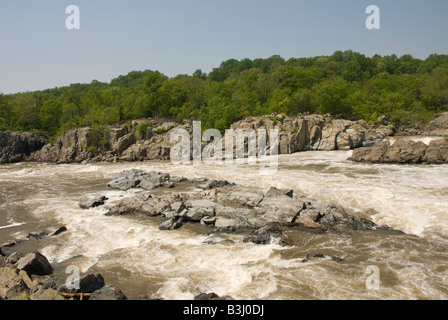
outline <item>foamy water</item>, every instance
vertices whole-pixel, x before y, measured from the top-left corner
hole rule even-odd
[[[40,250],[58,269],[60,276],[64,275],[64,266],[75,264],[84,272],[100,271],[108,282],[116,283],[131,299],[143,294],[153,297],[168,299],[189,299],[201,292],[213,292],[241,299],[446,299],[448,295],[448,237],[448,166],[409,166],[353,163],[346,160],[352,152],[338,151],[334,152],[310,152],[279,156],[278,172],[272,176],[261,175],[258,165],[225,166],[209,165],[188,165],[174,166],[169,162],[109,163],[82,165],[23,164],[0,166],[1,210],[15,226],[0,226],[0,234],[4,239],[23,236],[39,227],[43,229],[65,225],[68,231],[57,237],[39,241]],[[296,248],[280,247],[276,241],[267,245],[258,245],[242,242],[242,237],[235,235],[211,235],[187,226],[172,232],[158,230],[159,220],[142,217],[105,217],[106,208],[81,209],[76,205],[82,200],[98,194],[105,194],[109,199],[106,205],[112,205],[139,190],[125,192],[107,189],[105,184],[118,173],[132,168],[148,171],[156,170],[190,178],[206,178],[223,179],[239,184],[258,187],[264,192],[271,186],[290,188],[306,196],[332,202],[345,208],[351,213],[407,232],[402,236],[366,232],[339,235],[331,234],[318,235],[302,233],[296,235],[303,245]],[[379,267],[381,284],[378,290],[367,290],[366,285],[366,269],[373,265]],[[346,261],[340,264],[325,258],[302,264],[302,259],[311,251],[343,257]],[[205,244],[211,241],[217,244]]]

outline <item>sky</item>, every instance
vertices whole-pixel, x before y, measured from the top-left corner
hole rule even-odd
[[[157,70],[172,78],[179,74],[192,74],[197,68],[207,73],[227,59],[267,58],[273,55],[279,55],[286,59],[330,55],[337,51],[353,50],[369,57],[375,55],[410,54],[416,58],[425,59],[431,54],[448,54],[448,0],[314,0],[310,1],[292,0],[84,0],[0,0],[0,93],[11,93],[40,90],[68,85],[72,83],[89,83],[93,80],[108,82],[112,79],[136,70]],[[380,11],[380,29],[370,30],[366,28],[366,8],[370,5],[376,5]],[[67,29],[66,21],[70,14],[65,11],[70,4],[79,7],[79,29]]]

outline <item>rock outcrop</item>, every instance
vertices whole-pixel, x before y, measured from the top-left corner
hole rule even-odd
[[[9,133],[0,131],[0,163],[13,163],[20,162],[24,160],[31,154],[36,151],[41,149],[46,143],[46,140],[43,138],[31,133]]]
[[[132,161],[155,160],[169,160],[171,150],[179,141],[171,141],[172,130],[177,129],[187,130],[192,142],[193,130],[192,121],[181,124],[171,121],[147,120],[140,120],[130,124],[106,127],[102,133],[103,139],[101,146],[97,148],[98,140],[97,134],[91,134],[91,128],[72,129],[63,136],[59,137],[55,143],[46,145],[40,150],[32,154],[27,160],[62,163],[93,161]],[[302,151],[317,150],[348,150],[371,145],[393,134],[392,127],[384,125],[373,127],[362,121],[356,121],[337,119],[319,115],[305,115],[297,116],[269,115],[271,116],[252,117],[244,119],[233,124],[230,129],[237,130],[253,129],[257,134],[259,129],[265,129],[268,135],[267,148],[270,147],[269,133],[271,129],[277,129],[279,133],[279,154],[290,154]],[[222,149],[225,150],[225,140],[231,138],[224,136],[222,142]],[[202,142],[202,148],[208,143]],[[234,144],[234,154],[236,151],[236,144]]]
[[[30,161],[37,161],[61,163],[79,163],[87,161],[130,161],[153,160],[169,160],[170,148],[178,142],[170,143],[170,131],[174,128],[189,128],[189,125],[181,125],[177,123],[152,120],[146,120],[144,121],[137,121],[131,124],[104,127],[100,132],[101,139],[99,142],[98,133],[92,134],[92,128],[89,127],[69,130],[65,135],[59,137],[55,143],[46,145],[40,150],[32,154],[27,160]]]
[[[110,216],[139,214],[151,217],[160,217],[162,221],[159,230],[174,230],[180,228],[186,223],[196,223],[212,228],[218,233],[222,232],[241,233],[246,234],[245,242],[252,242],[260,244],[270,243],[273,238],[281,238],[283,229],[289,227],[316,233],[337,230],[393,230],[387,226],[379,226],[369,220],[349,215],[344,209],[327,202],[319,201],[295,194],[293,190],[272,187],[266,192],[261,192],[254,188],[250,188],[229,183],[225,181],[204,181],[188,180],[183,177],[182,192],[178,192],[177,185],[171,188],[169,192],[158,192],[157,188],[167,188],[162,184],[150,191],[143,191],[126,197],[118,203],[109,206],[106,216]],[[165,176],[169,181],[170,175],[166,173],[147,173],[135,170],[129,170],[119,174],[108,186],[114,186],[113,182],[118,180],[128,187],[126,180],[134,181],[135,176]],[[284,243],[295,243],[285,236],[280,240]],[[203,188],[208,185],[214,185],[218,187],[211,189]]]
[[[290,154],[302,151],[318,150],[322,151],[341,150],[348,150],[370,145],[382,140],[386,137],[394,134],[392,126],[385,125],[375,126],[371,126],[364,121],[355,121],[339,119],[333,119],[329,116],[315,115],[306,115],[295,117],[279,115],[269,115],[271,116],[254,117],[250,117],[237,122],[232,125],[230,129],[250,129],[254,130],[265,129],[268,131],[276,128],[279,132],[279,154]]]
[[[433,136],[448,136],[448,112],[447,112],[440,114],[437,118],[429,123],[424,129],[423,133],[424,135]]]
[[[352,156],[348,159],[356,162],[379,163],[415,164],[441,164],[448,163],[448,140],[444,138],[431,141],[428,145],[422,142],[416,142],[409,139],[400,139],[393,143],[386,140],[378,143],[371,147],[361,148],[354,150]]]

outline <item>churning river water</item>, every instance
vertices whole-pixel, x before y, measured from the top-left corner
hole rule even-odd
[[[448,166],[396,165],[354,163],[346,160],[352,153],[348,151],[326,152],[308,152],[279,156],[278,172],[271,176],[261,175],[258,165],[174,165],[168,161],[158,161],[131,163],[66,164],[24,163],[0,166],[0,244],[14,238],[25,238],[28,233],[39,230],[51,232],[64,225],[69,230],[57,236],[37,241],[32,240],[16,245],[17,250],[38,250],[47,257],[54,267],[56,275],[63,279],[67,278],[66,266],[76,265],[83,274],[100,272],[108,283],[116,284],[131,300],[144,296],[169,300],[190,299],[200,292],[213,292],[242,300],[263,299],[276,300],[323,299],[448,299]],[[303,245],[296,247],[282,247],[276,241],[266,245],[244,243],[239,235],[211,235],[201,227],[189,224],[175,231],[159,231],[160,219],[140,216],[106,217],[107,208],[101,207],[83,210],[78,207],[79,202],[94,195],[103,194],[110,198],[106,204],[111,204],[137,191],[132,189],[127,192],[109,189],[105,185],[119,172],[134,168],[146,171],[155,170],[189,178],[213,178],[258,188],[264,193],[271,186],[293,189],[297,193],[313,198],[332,202],[343,207],[350,213],[404,231],[403,235],[375,232],[332,233],[316,234],[302,232],[294,234]],[[310,251],[343,258],[344,262],[338,263],[329,259],[316,259],[302,264],[302,260]],[[207,244],[213,239],[216,244]]]

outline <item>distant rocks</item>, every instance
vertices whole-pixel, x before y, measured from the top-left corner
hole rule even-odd
[[[9,133],[0,131],[0,163],[14,163],[23,161],[34,152],[40,150],[47,142],[45,139],[34,134],[30,133]]]
[[[448,136],[448,111],[437,116],[437,118],[429,123],[424,129],[423,134],[429,136]]]
[[[108,162],[125,161],[158,160],[169,160],[171,144],[170,139],[171,130],[175,128],[186,128],[191,130],[191,125],[184,125],[174,122],[162,120],[139,120],[127,124],[108,126],[104,127],[100,133],[102,137],[98,142],[98,132],[92,133],[92,128],[88,127],[72,129],[68,131],[63,135],[58,137],[56,143],[49,143],[39,150],[31,154],[27,159],[29,161],[36,161],[60,163],[82,163],[106,161]],[[146,125],[141,128],[141,124]],[[142,132],[143,127],[146,131]],[[101,142],[100,146],[97,145]]]
[[[179,123],[171,120],[143,119],[131,123],[105,127],[102,133],[102,144],[98,148],[97,134],[93,134],[90,127],[71,129],[53,143],[38,146],[31,154],[27,154],[26,160],[61,163],[85,163],[103,161],[113,162],[122,161],[169,160],[172,147],[179,142],[171,140],[171,133],[177,129],[185,130],[192,138],[193,132],[192,120]],[[290,154],[302,151],[317,150],[349,150],[364,146],[369,146],[394,134],[393,126],[386,124],[374,126],[362,121],[357,121],[338,119],[316,114],[308,115],[287,116],[280,114],[249,117],[234,123],[230,129],[255,130],[265,129],[269,136],[270,130],[276,129],[279,133],[279,154]],[[225,149],[225,141],[231,137],[223,135],[222,148]],[[267,148],[270,149],[270,142],[268,138]]]
[[[264,129],[268,131],[272,129],[277,129],[279,133],[279,154],[292,154],[297,152],[315,150],[320,151],[343,150],[349,150],[370,145],[394,134],[393,127],[389,124],[374,126],[370,125],[363,120],[357,121],[338,119],[331,118],[333,117],[314,114],[309,115],[289,116],[285,116],[281,114],[274,114],[272,115],[257,117],[250,117],[232,124],[231,129],[251,129],[255,130]]]
[[[357,162],[380,163],[414,164],[441,164],[448,163],[448,140],[444,138],[435,140],[431,141],[428,145],[420,141],[416,142],[409,139],[399,139],[393,144],[387,140],[378,143],[370,147],[355,149],[349,160]]]

